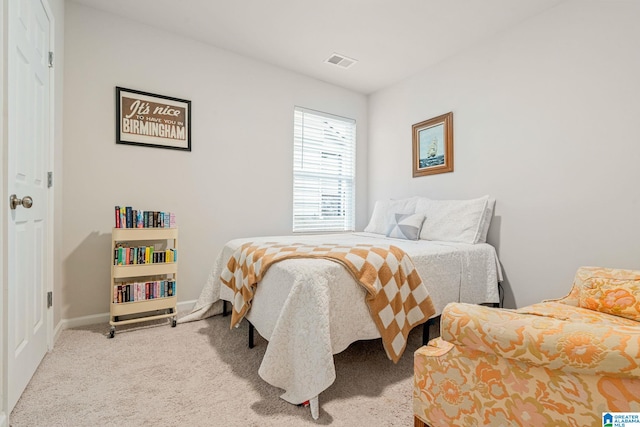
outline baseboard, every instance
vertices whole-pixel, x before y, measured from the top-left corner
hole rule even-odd
[[[109,321],[109,313],[104,313],[95,315],[85,316],[69,319],[62,319],[56,326],[54,330],[54,345],[63,330],[79,327],[91,325],[101,323],[105,323]]]
[[[54,345],[62,331],[67,329],[109,322],[109,312],[100,314],[85,316],[69,319],[62,319],[56,326],[54,330]],[[177,307],[178,313],[191,311],[197,300],[188,301],[178,302]],[[0,427],[5,427],[2,423]]]

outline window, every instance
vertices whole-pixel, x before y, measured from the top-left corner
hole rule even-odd
[[[354,230],[355,220],[355,120],[345,118],[297,107],[294,111],[294,161],[293,208],[293,232],[348,231]]]

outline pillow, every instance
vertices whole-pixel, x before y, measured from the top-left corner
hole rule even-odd
[[[640,321],[640,271],[605,269],[603,268],[593,272],[581,280],[579,299],[579,306],[585,308],[638,321]]]
[[[485,196],[480,198],[467,200],[436,200],[421,198],[417,201],[416,212],[424,213],[426,217],[420,235],[420,239],[427,240],[458,242],[473,244],[478,243],[481,239],[484,223],[484,218],[487,207],[489,196]]]
[[[477,239],[476,243],[486,243],[488,233],[493,215],[493,211],[495,206],[496,200],[495,198],[488,198],[487,206],[484,213],[480,232]]]
[[[412,214],[406,214],[396,213],[390,223],[386,235],[388,237],[410,240],[418,240],[420,235],[421,228],[425,218],[424,214],[420,213]]]
[[[417,197],[398,200],[381,200],[376,202],[370,221],[364,231],[374,233],[385,235],[388,230],[389,224],[394,218],[395,213],[402,213],[411,214],[415,213]]]

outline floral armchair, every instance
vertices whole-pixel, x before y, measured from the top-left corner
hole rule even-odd
[[[545,301],[515,311],[453,302],[444,309],[441,319],[441,337],[418,349],[414,355],[414,383],[413,404],[416,426],[586,426],[601,426],[604,412],[640,412],[640,271],[582,267],[577,271],[571,293],[562,299]]]

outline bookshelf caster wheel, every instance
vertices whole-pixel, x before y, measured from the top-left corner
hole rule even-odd
[[[110,330],[108,338],[114,338],[115,334],[115,327],[112,326]]]
[[[173,318],[171,326],[174,327],[178,326],[177,325],[177,321],[178,320],[174,319]]]

